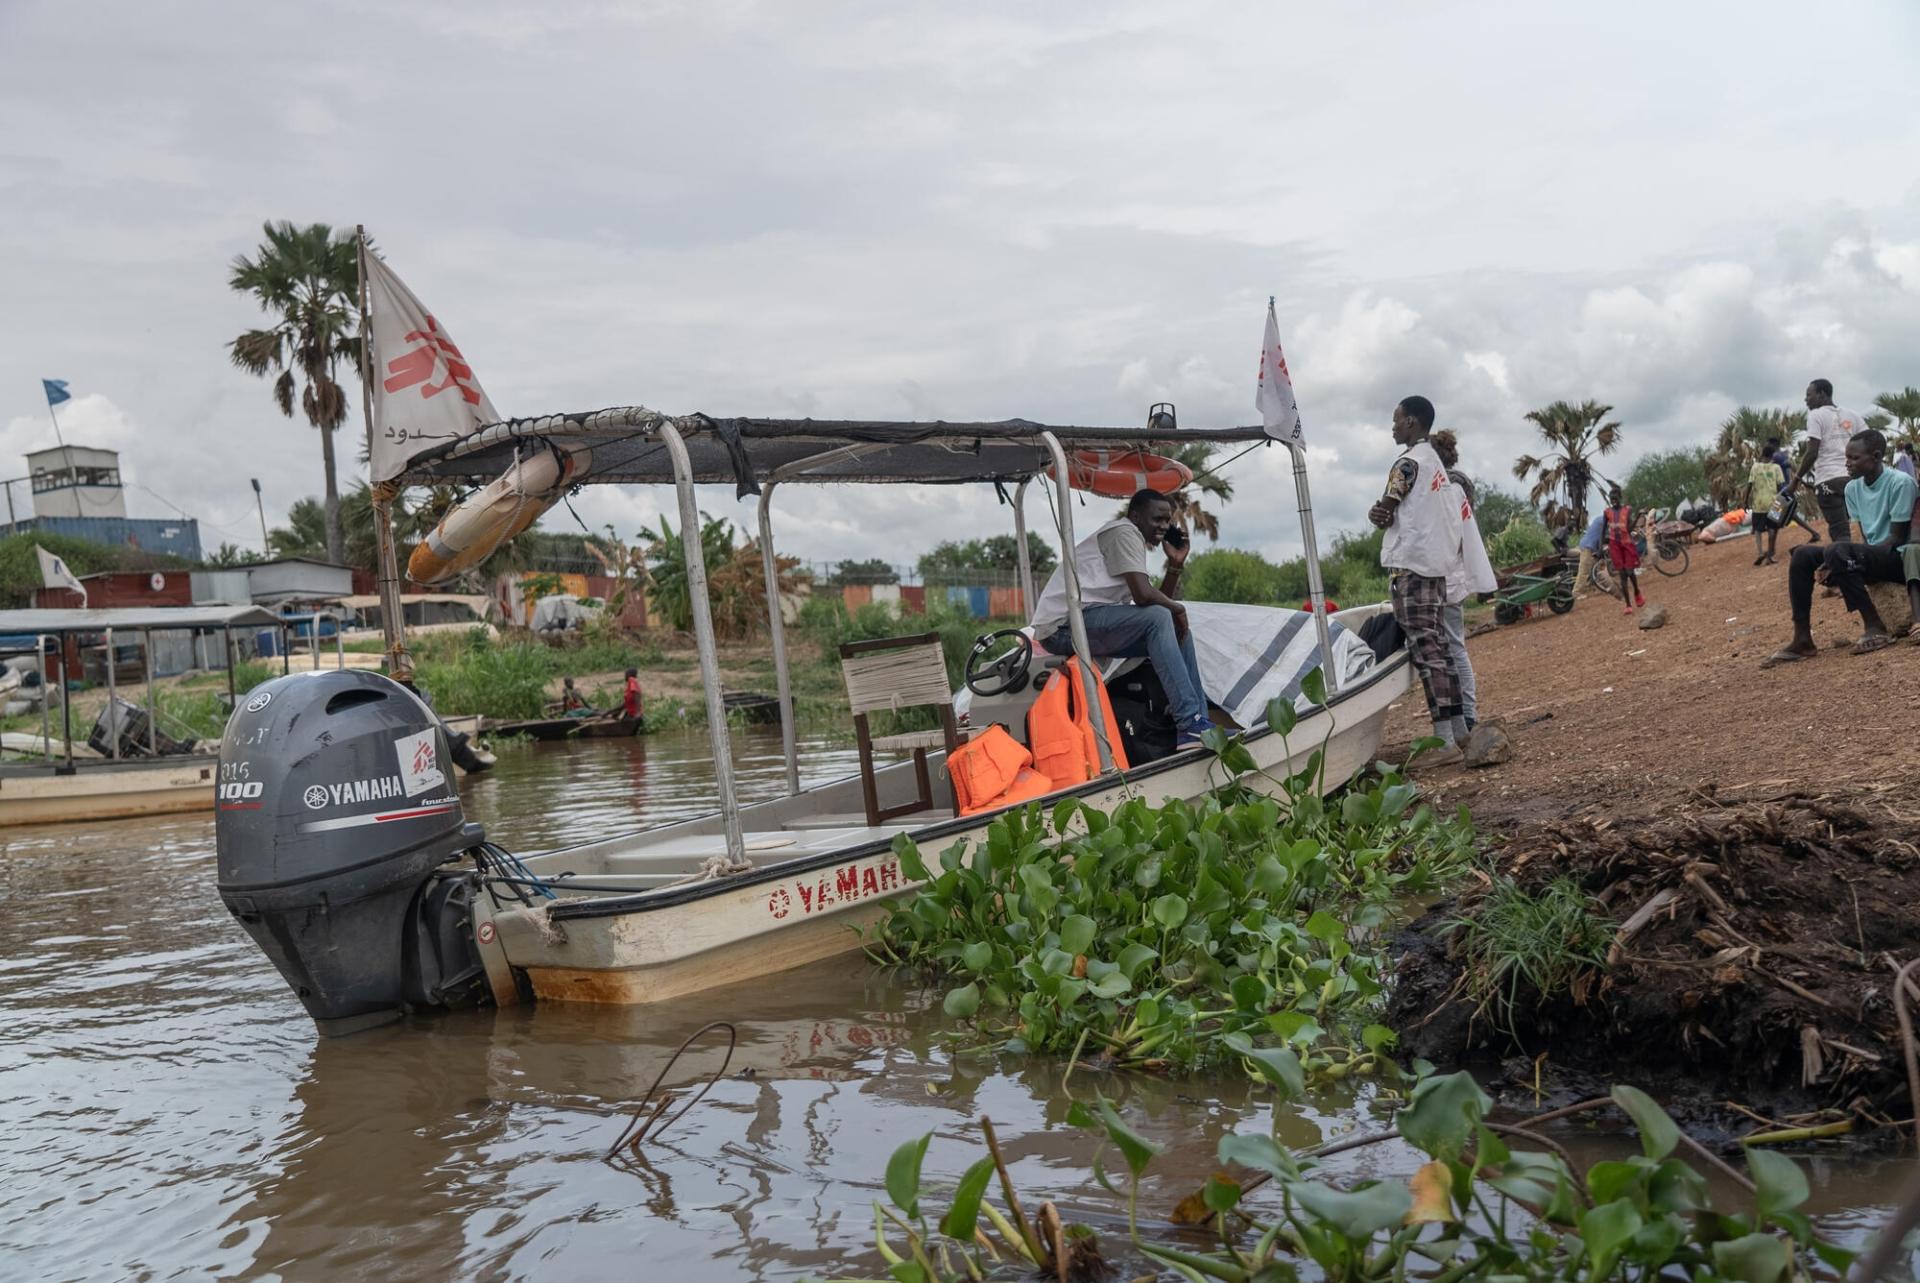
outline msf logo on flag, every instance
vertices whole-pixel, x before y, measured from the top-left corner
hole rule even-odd
[[[414,330],[405,334],[403,341],[420,345],[386,364],[390,376],[382,381],[386,393],[395,393],[419,385],[422,399],[433,397],[448,390],[457,390],[469,405],[479,405],[483,395],[474,381],[474,372],[454,343],[442,333],[435,317],[430,314],[426,317],[426,330]],[[435,383],[435,374],[443,368],[445,372],[444,381]]]

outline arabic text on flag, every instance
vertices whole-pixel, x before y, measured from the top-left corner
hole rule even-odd
[[[411,460],[430,449],[461,438],[500,418],[470,365],[442,323],[370,249],[365,254],[368,313],[372,339],[370,357],[373,418],[370,443],[371,477],[376,484],[402,473]]]

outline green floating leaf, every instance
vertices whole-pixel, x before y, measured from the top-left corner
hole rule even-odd
[[[1640,1214],[1629,1202],[1620,1201],[1599,1204],[1580,1218],[1579,1229],[1592,1268],[1590,1277],[1597,1279],[1606,1277],[1644,1223]]]
[[[1121,1151],[1133,1175],[1137,1180],[1154,1156],[1160,1152],[1160,1147],[1140,1136],[1128,1127],[1108,1102],[1102,1099],[1097,1102],[1097,1111],[1108,1136]]]
[[[931,875],[920,854],[917,846],[906,834],[897,834],[893,841],[892,849],[901,866],[904,875],[909,882],[923,882],[929,880]]]
[[[888,1274],[898,1283],[932,1283],[925,1270],[918,1262],[910,1260],[901,1260],[888,1265]]]
[[[1177,928],[1185,921],[1188,910],[1188,904],[1185,898],[1177,894],[1169,893],[1159,897],[1152,903],[1151,914],[1163,929],[1171,930]]]
[[[1428,1076],[1415,1086],[1409,1106],[1397,1115],[1396,1124],[1401,1135],[1413,1145],[1435,1158],[1455,1158],[1459,1156],[1466,1140],[1491,1106],[1491,1100],[1468,1072],[1461,1071],[1452,1074]]]
[[[890,1158],[886,1169],[885,1184],[892,1203],[911,1218],[919,1216],[918,1201],[922,1165],[932,1132],[899,1147]]]
[[[1362,1041],[1369,1051],[1379,1055],[1396,1044],[1398,1036],[1394,1030],[1378,1024],[1369,1024],[1362,1031]]]
[[[961,958],[965,966],[970,970],[976,972],[983,971],[992,959],[992,944],[983,940],[976,940],[965,945],[961,951]]]
[[[1255,1134],[1231,1134],[1220,1139],[1217,1151],[1221,1164],[1238,1164],[1283,1179],[1293,1180],[1299,1176],[1298,1164],[1291,1154],[1268,1136]]]
[[[1757,1206],[1762,1216],[1770,1216],[1799,1207],[1809,1196],[1809,1184],[1799,1165],[1787,1156],[1762,1148],[1752,1147],[1747,1150],[1747,1160],[1757,1191]]]
[[[1346,930],[1345,926],[1340,920],[1323,910],[1317,910],[1309,918],[1304,927],[1307,934],[1326,943],[1331,944],[1344,938]]]
[[[1070,954],[1075,955],[1085,954],[1093,943],[1097,929],[1093,919],[1083,914],[1075,914],[1065,918],[1060,927],[1060,948]]]
[[[1052,826],[1056,834],[1064,835],[1070,822],[1083,805],[1078,798],[1069,797],[1063,799],[1054,806],[1051,817]]]
[[[1302,680],[1301,693],[1312,703],[1318,706],[1324,706],[1327,702],[1327,694],[1325,674],[1322,667],[1316,666],[1308,672]]]
[[[1715,1270],[1722,1278],[1745,1283],[1777,1283],[1786,1276],[1792,1264],[1785,1244],[1772,1235],[1756,1233],[1713,1244],[1711,1249]]]
[[[1224,1213],[1232,1211],[1238,1204],[1243,1190],[1238,1183],[1223,1179],[1217,1175],[1209,1177],[1203,1192],[1203,1199],[1208,1209],[1216,1213]]]
[[[1380,1183],[1350,1192],[1343,1192],[1317,1182],[1308,1181],[1290,1185],[1287,1190],[1301,1208],[1337,1231],[1351,1242],[1362,1243],[1381,1230],[1399,1226],[1411,1209],[1412,1197],[1406,1186],[1398,1182]]]
[[[943,1010],[948,1016],[963,1019],[972,1017],[980,1009],[981,993],[978,985],[971,982],[948,992],[943,1002]]]
[[[1638,1088],[1623,1084],[1614,1087],[1611,1093],[1612,1100],[1631,1117],[1639,1131],[1643,1150],[1647,1157],[1658,1160],[1664,1158],[1674,1150],[1680,1139],[1679,1128],[1661,1107]]]
[[[1285,698],[1277,697],[1267,702],[1266,717],[1268,725],[1273,731],[1283,736],[1290,735],[1297,724],[1298,714],[1293,702]]]
[[[1144,966],[1159,956],[1158,951],[1142,943],[1132,943],[1122,950],[1117,960],[1120,969],[1130,980],[1135,978]]]
[[[1289,1048],[1256,1048],[1245,1033],[1235,1032],[1225,1036],[1222,1040],[1227,1047],[1252,1061],[1263,1078],[1280,1088],[1283,1099],[1294,1099],[1303,1093],[1305,1088],[1304,1074],[1298,1056]]]
[[[980,1206],[987,1185],[996,1170],[993,1158],[989,1156],[976,1162],[963,1176],[956,1190],[953,1203],[941,1224],[942,1232],[955,1240],[971,1245],[976,1231]]]
[[[1131,980],[1123,973],[1117,969],[1090,983],[1088,991],[1098,998],[1107,999],[1119,997],[1131,990]]]

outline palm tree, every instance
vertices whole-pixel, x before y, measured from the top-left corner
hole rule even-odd
[[[1619,422],[1603,422],[1614,407],[1589,400],[1577,405],[1562,400],[1529,412],[1524,417],[1535,424],[1550,450],[1543,456],[1523,455],[1514,463],[1513,474],[1517,480],[1534,479],[1529,502],[1541,509],[1550,530],[1563,523],[1578,533],[1587,521],[1587,494],[1593,483],[1593,460],[1614,450],[1620,439]],[[1563,492],[1568,502],[1563,506],[1555,496]]]
[[[1883,393],[1875,398],[1875,404],[1890,414],[1898,425],[1898,437],[1920,446],[1920,389],[1909,386],[1896,393]]]
[[[337,563],[344,557],[333,435],[347,417],[347,397],[334,376],[337,363],[358,356],[355,338],[357,255],[353,238],[318,222],[301,229],[285,221],[263,225],[265,239],[252,258],[242,255],[233,261],[229,284],[234,291],[251,295],[274,320],[270,328],[247,330],[228,345],[234,365],[262,378],[278,370],[273,386],[275,402],[286,417],[293,418],[296,384],[304,380],[299,400],[308,422],[321,432],[324,478],[325,553]]]
[[[1769,438],[1778,438],[1791,455],[1794,438],[1805,428],[1805,412],[1782,408],[1757,409],[1742,405],[1721,426],[1719,434],[1703,465],[1713,503],[1723,509],[1733,506],[1746,487],[1750,467]]]

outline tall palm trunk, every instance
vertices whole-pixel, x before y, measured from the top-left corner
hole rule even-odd
[[[322,441],[324,477],[324,504],[328,560],[336,564],[345,564],[344,538],[336,473],[334,430],[323,425],[320,430]]]

